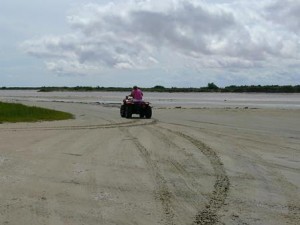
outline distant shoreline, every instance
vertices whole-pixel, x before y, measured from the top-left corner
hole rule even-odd
[[[187,88],[179,87],[173,87],[169,88],[162,86],[158,85],[150,88],[145,88],[141,87],[142,90],[146,92],[164,92],[171,93],[182,92],[186,93],[195,92],[203,92],[210,93],[208,92],[217,93],[300,93],[300,85],[294,85],[296,86],[289,85],[285,85],[281,86],[277,85],[264,85],[266,86],[258,85],[254,85],[246,86],[248,85],[239,86],[233,85],[222,88],[217,86],[213,83],[209,83],[207,87],[201,87],[197,88],[191,87]],[[47,87],[1,87],[0,90],[36,90],[40,92],[63,92],[67,91],[72,92],[105,92],[103,91],[112,92],[126,92],[131,91],[132,87],[102,87],[98,86],[96,87],[86,86],[66,87],[68,86],[60,87],[53,86]]]

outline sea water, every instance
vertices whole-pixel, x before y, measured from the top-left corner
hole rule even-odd
[[[290,94],[282,93],[276,94],[278,93],[168,93],[148,92],[144,92],[144,100],[150,101],[153,107],[178,107],[201,108],[272,108],[295,109],[300,109],[300,93]],[[116,105],[121,104],[125,96],[130,93],[124,92],[39,92],[35,90],[0,90],[0,101],[50,101],[82,103],[109,104],[114,104]]]

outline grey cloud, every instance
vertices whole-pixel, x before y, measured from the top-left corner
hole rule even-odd
[[[120,38],[120,41],[125,38],[131,38],[140,37],[141,41],[149,41],[156,48],[167,45],[172,46],[179,50],[181,49],[185,51],[188,49],[195,51],[208,52],[206,48],[205,38],[212,36],[221,39],[228,30],[235,27],[236,23],[232,15],[224,11],[214,12],[208,12],[200,6],[196,6],[187,2],[183,2],[180,8],[164,12],[160,12],[148,10],[142,10],[134,9],[128,11],[127,17],[119,15],[103,14],[103,12],[99,13],[93,20],[88,23],[85,23],[81,21],[73,21],[72,25],[78,29],[82,30],[85,35],[94,35],[100,38],[107,33],[112,33]]]
[[[300,33],[300,1],[296,0],[288,0],[284,1],[280,0],[278,0],[273,3],[267,6],[266,9],[266,18],[274,22],[274,23],[282,25],[287,27],[292,31],[296,33]]]
[[[47,60],[51,59],[50,68],[61,73],[79,69],[81,74],[84,70],[95,71],[101,67],[127,69],[148,68],[159,64],[163,67],[172,67],[172,65],[163,65],[164,61],[172,62],[180,62],[180,57],[184,57],[194,62],[193,64],[205,67],[228,68],[248,68],[262,66],[274,58],[289,57],[300,57],[292,50],[298,47],[297,37],[284,42],[284,36],[273,31],[268,33],[270,27],[266,26],[267,21],[260,21],[262,26],[258,28],[250,23],[241,22],[235,13],[235,8],[227,8],[186,0],[170,1],[168,7],[159,10],[150,4],[157,5],[159,1],[152,1],[140,2],[140,7],[129,4],[104,6],[100,5],[88,5],[81,8],[68,17],[68,21],[75,33],[63,36],[42,38],[25,42],[23,46],[27,53]],[[289,1],[285,6],[279,1],[267,8],[265,15],[270,20],[280,24],[280,20],[273,16],[275,12],[282,16],[287,16],[287,22],[297,16],[300,22],[297,12],[300,7],[300,3]],[[167,60],[157,60],[165,57],[164,52],[169,52],[173,59]],[[291,25],[287,25],[291,29],[296,29],[300,25],[295,22]],[[67,66],[68,62],[77,66]],[[176,7],[171,7],[176,1]],[[147,3],[147,7],[141,7]],[[253,10],[253,14],[258,13]]]

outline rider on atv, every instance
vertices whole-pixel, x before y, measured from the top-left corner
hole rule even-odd
[[[150,119],[152,115],[152,109],[149,102],[147,102],[143,101],[143,92],[136,86],[134,86],[132,92],[131,90],[131,94],[124,99],[123,100],[123,104],[121,105],[120,112],[121,117],[131,118],[132,116],[132,114],[139,114],[140,118],[144,118],[145,117],[148,119]]]
[[[132,91],[131,92],[130,96],[132,96],[135,102],[136,100],[137,102],[142,100],[143,96],[143,92],[136,86],[134,86]]]

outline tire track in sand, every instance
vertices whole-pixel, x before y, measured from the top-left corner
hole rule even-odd
[[[208,159],[213,168],[216,178],[214,185],[214,189],[212,193],[209,201],[206,205],[204,209],[199,210],[199,211],[195,217],[194,224],[205,225],[213,225],[218,223],[218,218],[217,213],[222,206],[223,206],[229,190],[230,182],[225,170],[225,169],[221,160],[215,151],[204,143],[190,136],[177,131],[175,131],[159,126],[159,129],[163,129],[169,132],[177,135],[189,141],[201,151],[203,155],[205,155]]]
[[[154,160],[151,159],[149,151],[143,146],[141,142],[130,133],[129,130],[123,128],[122,131],[126,133],[130,138],[130,140],[132,140],[134,144],[137,148],[141,156],[146,163],[149,170],[151,174],[155,181],[156,191],[156,199],[157,201],[158,199],[162,206],[163,210],[164,224],[167,225],[174,225],[174,214],[173,210],[171,206],[172,193],[168,190],[167,182],[160,172],[160,171],[157,164]]]
[[[185,156],[189,163],[195,167],[200,170],[202,175],[210,176],[214,176],[214,174],[207,172],[203,172],[203,165],[202,165],[194,158],[194,154],[184,148],[183,148],[178,145],[163,132],[159,129],[155,128],[155,126],[148,126],[148,127],[143,128],[147,130],[153,135],[171,148],[173,152],[175,151],[180,152]],[[201,190],[201,186],[199,185],[196,177],[187,170],[185,165],[184,165],[173,157],[169,155],[167,160],[164,161],[168,162],[174,168],[176,169],[179,174],[183,179],[182,180],[185,184],[187,189],[192,193],[195,195],[199,194],[203,195],[207,194]],[[199,208],[201,204],[194,199],[195,200],[194,204],[195,208]],[[191,181],[188,182],[187,179]],[[170,131],[164,130],[168,132]]]
[[[264,159],[261,155],[250,149],[254,149],[257,148],[250,143],[256,142],[270,146],[283,149],[284,151],[289,150],[293,151],[296,149],[288,147],[280,146],[264,139],[264,141],[260,140],[260,141],[249,137],[245,137],[237,135],[231,135],[227,133],[220,133],[210,130],[205,129],[205,132],[216,136],[229,137],[233,137],[236,139],[241,139],[248,142],[246,146],[250,147],[246,150],[248,157],[243,159],[248,161],[244,165],[252,165],[254,161],[256,165],[253,169],[256,171],[256,180],[260,180],[265,185],[265,189],[269,192],[274,191],[274,187],[280,187],[282,193],[286,199],[287,204],[281,207],[287,209],[287,215],[284,217],[292,224],[298,224],[300,220],[300,213],[299,197],[297,197],[297,186],[289,181],[281,172],[285,170],[298,173],[299,169],[278,164],[269,161]],[[203,128],[199,128],[187,125],[171,123],[168,123],[173,125],[191,128],[200,130],[204,133]],[[274,208],[274,206],[269,204],[267,206],[265,203],[257,202],[252,204],[261,205],[266,205],[266,207]],[[277,184],[272,187],[272,183]],[[240,148],[244,148],[241,145]],[[232,151],[236,151],[233,148]]]
[[[14,127],[4,128],[0,129],[0,133],[2,131],[23,131],[42,130],[83,130],[102,129],[116,128],[125,127],[130,127],[148,125],[152,125],[158,122],[154,119],[151,120],[146,122],[140,122],[140,120],[134,120],[127,122],[116,123],[104,124],[88,125],[84,125],[56,126],[40,126],[42,127],[37,126],[19,127]]]

